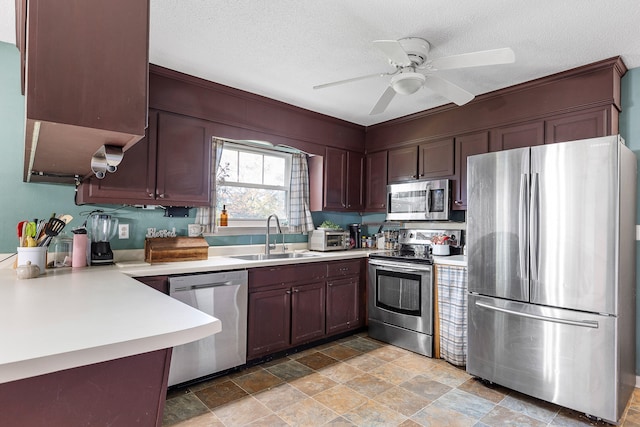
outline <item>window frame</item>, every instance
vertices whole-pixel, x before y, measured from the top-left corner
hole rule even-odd
[[[248,188],[269,190],[284,191],[285,195],[285,204],[284,209],[287,217],[283,218],[279,218],[283,232],[288,229],[288,217],[290,201],[290,185],[292,162],[292,153],[276,149],[251,146],[236,142],[225,142],[223,146],[222,150],[229,149],[239,152],[243,152],[257,154],[264,156],[284,158],[284,186],[248,183],[233,181],[221,181],[217,179],[218,171],[216,171],[216,205],[219,201],[218,192],[221,186],[241,188]],[[217,235],[247,234],[251,233],[258,234],[264,233],[267,217],[260,219],[241,219],[230,217],[228,226],[224,227],[217,227],[218,232],[212,235],[219,234]],[[215,206],[213,208],[216,213],[216,222],[219,217],[219,212]]]

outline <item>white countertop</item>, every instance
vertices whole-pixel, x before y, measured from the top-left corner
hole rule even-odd
[[[50,271],[36,279],[18,280],[13,269],[0,269],[0,333],[2,349],[0,353],[0,383],[6,382],[175,346],[203,338],[221,331],[221,321],[184,304],[124,275],[113,266],[76,269],[69,268]]]
[[[462,267],[467,267],[467,257],[464,255],[453,255],[449,256],[433,256],[435,265],[450,265]]]
[[[222,326],[219,320],[165,295],[133,279],[137,277],[242,269],[266,266],[361,258],[368,257],[372,250],[359,250],[328,252],[313,252],[311,257],[251,261],[222,256],[211,256],[207,260],[150,264],[139,261],[125,261],[113,266],[86,267],[78,269],[66,268],[50,270],[38,278],[18,281],[12,268],[0,268],[0,336],[2,340],[0,355],[0,383],[6,382],[179,345],[200,339],[220,331]],[[462,256],[434,257],[436,263],[466,266],[466,259]]]

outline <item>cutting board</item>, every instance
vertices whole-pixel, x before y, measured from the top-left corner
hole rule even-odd
[[[170,262],[204,260],[208,259],[208,251],[209,245],[203,237],[173,237],[169,238],[145,238],[145,261],[149,263]]]

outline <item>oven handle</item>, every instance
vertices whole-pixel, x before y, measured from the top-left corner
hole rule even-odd
[[[433,268],[430,266],[422,266],[416,267],[416,264],[407,263],[387,262],[378,260],[374,261],[369,260],[370,265],[378,267],[382,267],[382,269],[395,272],[406,273],[422,273],[426,271],[430,272]]]

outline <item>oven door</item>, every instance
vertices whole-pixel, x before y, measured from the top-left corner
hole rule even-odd
[[[386,324],[429,335],[433,335],[433,289],[432,266],[416,263],[369,259],[369,286],[368,301],[369,319]]]

